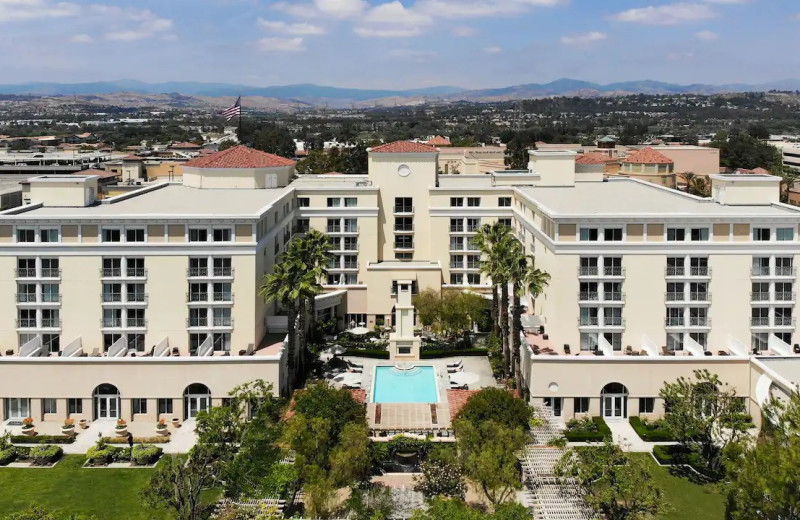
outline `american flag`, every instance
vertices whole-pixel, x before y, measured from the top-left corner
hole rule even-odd
[[[239,96],[236,101],[233,105],[222,112],[223,117],[228,121],[237,116],[241,116],[241,96]]]

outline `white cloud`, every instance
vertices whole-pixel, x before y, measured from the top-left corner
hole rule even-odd
[[[698,21],[716,17],[717,13],[709,6],[701,4],[682,3],[684,2],[664,5],[630,9],[611,16],[612,20],[650,25],[673,25]]]
[[[714,41],[719,39],[719,34],[709,30],[703,30],[695,33],[695,38],[705,41]]]
[[[370,24],[391,24],[404,25],[421,24],[426,25],[432,22],[431,16],[419,12],[405,7],[400,1],[396,0],[395,1],[379,5],[370,10],[365,17],[364,21]]]
[[[469,37],[473,36],[477,34],[477,30],[472,27],[466,26],[455,26],[451,31],[454,36],[459,37]]]
[[[501,48],[497,46],[489,46],[491,47],[486,47],[482,49],[482,52],[489,55],[498,54],[502,52],[502,48]]]
[[[425,50],[401,49],[395,49],[388,52],[388,55],[392,57],[406,60],[418,63],[422,63],[427,62],[438,55],[435,51]]]
[[[88,6],[87,16],[96,19],[99,23],[103,23],[105,27],[105,39],[112,41],[133,41],[162,36],[174,27],[174,22],[170,19],[162,18],[148,9],[124,8],[117,6],[98,4]]]
[[[355,27],[354,32],[359,36],[365,38],[400,38],[416,36],[422,33],[420,27],[384,27],[380,28],[370,27]]]
[[[258,18],[257,23],[258,27],[267,31],[283,33],[294,35],[317,35],[324,34],[325,32],[324,28],[307,23],[288,23],[284,21],[269,21],[262,18]]]
[[[723,4],[742,4],[747,3],[750,1],[748,0],[703,0],[708,3]]]
[[[15,22],[26,21],[44,18],[55,18],[76,16],[80,14],[81,10],[79,6],[73,3],[65,2],[53,2],[49,0],[0,0],[0,22]]]
[[[71,37],[70,41],[74,43],[79,43],[88,44],[94,42],[94,38],[87,34],[77,34]]]
[[[585,45],[607,39],[607,34],[600,32],[594,31],[591,32],[566,36],[560,38],[561,43],[567,45]]]
[[[329,17],[341,19],[353,18],[362,14],[370,7],[369,3],[364,0],[314,0],[302,3],[293,0],[275,2],[270,6],[292,16],[303,18],[310,18]]]
[[[303,38],[298,37],[292,38],[268,37],[259,40],[255,43],[258,49],[265,52],[301,52],[306,50],[306,49],[303,43]]]
[[[414,9],[438,18],[445,18],[452,19],[500,16],[525,12],[533,7],[548,6],[554,6],[566,3],[569,0],[504,0],[493,2],[482,0],[417,0],[413,7]]]

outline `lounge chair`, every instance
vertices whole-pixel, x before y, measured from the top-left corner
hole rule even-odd
[[[364,366],[363,364],[356,363],[346,360],[345,361],[346,363],[349,368],[354,369],[363,370]]]
[[[457,390],[468,390],[468,385],[466,384],[461,384],[454,382],[450,381],[450,389]]]
[[[463,365],[459,366],[453,367],[448,367],[447,370],[448,373],[455,373],[463,371]]]
[[[448,363],[446,366],[449,368],[463,368],[463,359],[459,359],[457,362],[453,363]]]
[[[361,389],[362,385],[359,383],[343,383],[341,388],[348,389]]]

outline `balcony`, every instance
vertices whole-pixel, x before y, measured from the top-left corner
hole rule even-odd
[[[796,268],[791,266],[775,266],[775,277],[796,277]]]
[[[766,302],[770,301],[770,296],[769,292],[752,292],[750,293],[751,297],[751,302]]]
[[[122,268],[101,268],[100,272],[101,278],[120,278],[122,275]]]
[[[37,297],[36,293],[17,293],[16,298],[17,303],[37,303]]]
[[[686,300],[685,292],[681,291],[673,292],[669,291],[665,293],[665,300],[668,302],[681,302]]]
[[[147,326],[147,322],[145,318],[133,317],[127,317],[126,322],[128,328],[144,328]]]
[[[147,303],[148,299],[148,295],[144,293],[128,293],[126,296],[126,303]]]
[[[599,268],[596,266],[580,266],[578,270],[578,276],[598,276],[599,272]]]
[[[414,206],[412,205],[395,205],[393,209],[393,212],[395,215],[400,214],[413,214],[414,212]]]
[[[227,302],[232,303],[234,298],[232,292],[213,292],[213,302]]]
[[[616,301],[620,302],[624,301],[624,293],[620,292],[604,292],[604,301]]]
[[[603,275],[609,277],[620,277],[625,275],[625,271],[623,267],[611,266],[603,266]]]
[[[599,318],[596,316],[582,316],[578,318],[578,326],[598,326],[599,322]]]
[[[55,303],[60,303],[62,300],[62,295],[59,293],[43,293],[42,295],[41,302],[46,304]]]
[[[197,317],[193,318],[187,318],[187,326],[191,328],[194,327],[208,327],[208,319],[205,317]]]
[[[187,270],[187,277],[192,278],[201,278],[208,277],[208,267],[188,267]]]
[[[710,301],[710,292],[703,291],[701,292],[690,292],[690,301],[697,302],[706,302]]]
[[[16,321],[17,328],[37,328],[37,322],[36,318],[18,318]]]
[[[209,302],[209,294],[206,292],[198,292],[194,293],[187,293],[187,302],[192,303],[205,302]]]
[[[599,301],[599,293],[596,291],[582,291],[578,293],[579,301]]]
[[[667,266],[665,270],[665,275],[668,277],[678,277],[685,276],[686,271],[684,266]]]
[[[41,268],[41,278],[57,279],[61,277],[61,268]]]
[[[685,323],[685,319],[681,316],[682,317],[665,317],[665,327],[683,327]]]
[[[468,262],[467,265],[467,269],[476,270],[481,268],[481,266],[480,262]]]
[[[767,317],[751,317],[750,323],[751,327],[768,327],[769,325],[769,318]]]
[[[35,268],[16,268],[16,278],[36,278],[37,276]]]
[[[604,326],[615,327],[622,327],[625,323],[624,319],[620,316],[604,316],[603,320]]]
[[[233,318],[226,316],[214,316],[213,319],[213,327],[233,327]]]
[[[103,328],[122,328],[122,318],[104,318],[100,321]]]
[[[61,328],[61,318],[42,318],[41,323],[42,328]]]
[[[794,327],[795,323],[795,318],[790,316],[775,316],[774,321],[774,327]]]
[[[339,225],[328,225],[326,229],[327,234],[336,233],[340,233],[342,229],[343,228]]]
[[[711,322],[710,318],[706,317],[694,316],[689,316],[689,326],[696,327],[711,327]]]
[[[122,301],[122,293],[102,293],[102,303],[118,303]]]
[[[777,291],[775,293],[775,300],[778,301],[794,301],[795,297],[795,293],[793,292]]]
[[[359,268],[359,263],[357,262],[344,262],[342,268],[345,270],[358,270]]]
[[[707,277],[711,276],[711,268],[707,266],[692,266],[689,270],[690,276],[695,277]]]
[[[751,276],[756,277],[765,277],[770,276],[770,266],[751,266]]]
[[[126,276],[129,278],[145,278],[147,275],[147,269],[143,268],[136,268],[128,267],[126,270]]]
[[[463,233],[465,229],[463,225],[451,225],[448,230],[452,233]]]
[[[234,274],[234,268],[227,266],[229,267],[213,267],[213,277],[232,277]]]

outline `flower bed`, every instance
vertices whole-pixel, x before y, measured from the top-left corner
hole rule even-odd
[[[39,445],[31,448],[28,455],[31,461],[31,464],[37,466],[48,466],[53,464],[59,460],[63,455],[63,450],[60,446],[52,445]]]
[[[33,436],[21,435],[10,436],[10,441],[15,444],[69,444],[73,443],[75,439],[75,435],[37,435]]]
[[[161,436],[156,436],[152,437],[134,437],[132,441],[136,444],[162,444],[170,442],[169,437]],[[127,437],[105,437],[101,440],[108,444],[123,444],[127,445],[129,443]]]
[[[591,419],[587,418],[581,419],[573,419],[567,422],[567,428],[564,434],[568,441],[573,442],[601,442],[607,438],[611,438],[611,432],[607,425],[602,417],[592,417]]]
[[[107,466],[113,463],[129,463],[133,466],[148,466],[156,463],[163,453],[163,449],[157,446],[145,444],[137,445],[132,448],[126,447],[115,447],[101,440],[98,443],[87,451],[87,461],[86,465],[97,467]]]
[[[4,466],[14,461],[17,456],[17,452],[15,446],[10,446],[0,450],[0,466]]]
[[[642,440],[649,442],[661,442],[674,441],[674,435],[664,426],[663,421],[653,421],[643,420],[639,417],[633,416],[628,419],[630,424]]]

